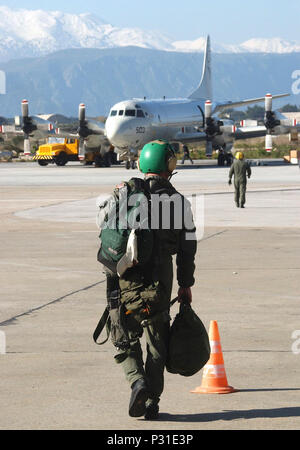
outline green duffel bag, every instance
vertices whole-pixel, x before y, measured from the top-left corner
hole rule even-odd
[[[189,304],[181,304],[179,311],[174,320],[170,329],[169,343],[166,367],[167,371],[174,374],[179,374],[186,377],[192,376],[202,369],[208,361],[210,357],[210,347],[209,338],[205,326]]]

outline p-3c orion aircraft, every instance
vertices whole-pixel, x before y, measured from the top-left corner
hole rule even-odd
[[[268,94],[264,97],[235,102],[229,102],[217,103],[212,101],[212,77],[210,39],[208,35],[206,43],[202,76],[199,86],[188,98],[178,99],[136,99],[123,101],[114,105],[111,109],[105,124],[105,132],[107,137],[118,152],[120,159],[127,159],[127,168],[131,167],[129,161],[133,161],[138,157],[138,152],[147,142],[157,139],[165,139],[174,143],[206,142],[206,156],[211,157],[213,149],[220,149],[231,154],[231,150],[235,140],[256,137],[266,136],[266,151],[272,151],[272,134],[288,134],[297,125],[294,120],[287,120],[279,113],[272,112],[272,99],[288,96],[289,94],[272,95]],[[258,126],[256,121],[244,121],[240,127],[236,127],[232,120],[222,120],[218,118],[217,114],[231,108],[240,107],[265,101],[265,118],[264,125]]]
[[[214,149],[222,149],[224,153],[230,155],[235,140],[246,139],[265,136],[265,147],[267,152],[272,151],[272,136],[300,131],[300,126],[295,119],[286,119],[281,113],[272,111],[272,100],[290,95],[288,94],[281,94],[273,96],[269,94],[263,97],[234,102],[212,102],[212,76],[210,39],[208,35],[205,50],[202,77],[198,87],[188,98],[174,99],[135,99],[123,101],[116,104],[111,108],[105,124],[90,120],[86,118],[86,108],[84,104],[79,105],[78,129],[76,133],[71,135],[79,138],[79,160],[85,159],[86,141],[91,135],[105,135],[113,146],[118,154],[120,161],[125,160],[127,168],[134,167],[135,161],[138,157],[138,153],[146,143],[158,139],[165,139],[172,143],[181,143],[206,142],[206,155],[210,158]],[[264,124],[260,125],[255,121],[243,121],[240,126],[235,126],[233,121],[218,118],[218,114],[230,108],[240,107],[265,101],[265,115]],[[23,100],[21,131],[25,137],[24,146],[28,147],[28,139],[36,130],[40,128],[28,114],[28,102]],[[61,129],[58,133],[65,136],[69,135]]]

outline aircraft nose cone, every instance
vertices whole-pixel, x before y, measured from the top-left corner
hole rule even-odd
[[[106,122],[105,131],[106,129],[106,135],[109,141],[115,146],[119,146],[123,144],[124,146],[124,139],[126,142],[127,134],[126,130],[122,124],[117,121],[112,119],[108,119]]]

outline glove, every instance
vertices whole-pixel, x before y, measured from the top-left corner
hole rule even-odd
[[[184,303],[191,304],[192,302],[192,294],[191,289],[190,287],[186,288],[180,287],[178,291],[178,302],[180,303]]]
[[[229,179],[228,184],[231,185],[232,185],[232,181],[233,180]]]

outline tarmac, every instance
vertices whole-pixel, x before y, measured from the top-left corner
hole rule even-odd
[[[106,197],[117,183],[139,174],[136,170],[126,171],[123,167],[97,168],[71,163],[64,167],[49,166],[41,167],[33,163],[14,163],[0,164],[1,244],[0,274],[1,291],[0,330],[0,430],[125,430],[135,432],[143,430],[275,430],[300,430],[300,172],[298,166],[275,163],[264,166],[252,166],[253,175],[248,185],[247,204],[244,210],[236,208],[233,199],[233,187],[227,184],[229,169],[206,163],[180,166],[172,181],[177,189],[196,201],[199,214],[199,240],[196,261],[196,282],[193,288],[193,308],[208,329],[212,319],[218,323],[228,383],[239,391],[231,394],[192,394],[192,390],[201,385],[203,371],[189,378],[165,372],[165,388],[160,404],[161,420],[153,422],[128,417],[130,390],[119,366],[114,362],[115,349],[110,342],[100,347],[93,342],[92,334],[106,304],[104,275],[96,259],[99,242],[96,223],[97,201]],[[171,311],[173,319],[179,308],[175,304]],[[174,298],[178,288],[174,282]]]

